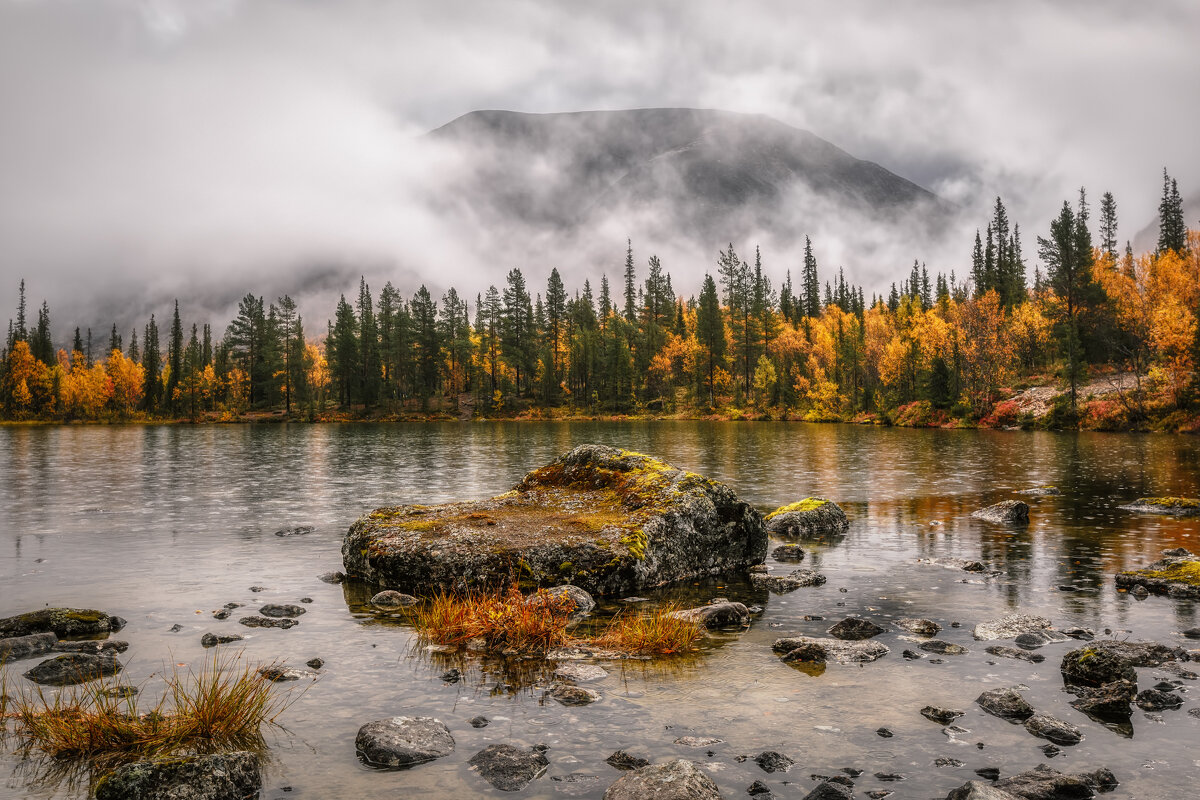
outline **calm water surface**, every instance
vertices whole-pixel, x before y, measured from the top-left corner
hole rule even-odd
[[[1200,704],[1200,685],[1190,684],[1183,710],[1134,715],[1132,736],[1099,725],[1070,707],[1056,665],[1072,642],[1047,646],[1043,665],[990,657],[970,636],[972,624],[1016,611],[1046,615],[1061,627],[1081,625],[1122,637],[1185,644],[1178,631],[1200,624],[1197,604],[1154,597],[1140,603],[1112,589],[1112,572],[1155,559],[1164,547],[1197,547],[1198,522],[1124,513],[1116,505],[1142,495],[1200,495],[1197,440],[1160,436],[933,431],[758,423],[480,424],[0,428],[0,617],[47,605],[96,607],[127,618],[124,678],[153,695],[165,664],[200,665],[206,656],[198,641],[205,631],[244,633],[248,660],[326,661],[320,677],[285,715],[286,733],[268,734],[271,754],[263,798],[513,797],[493,789],[466,766],[470,756],[492,742],[549,745],[550,770],[517,796],[598,798],[620,774],[603,762],[618,747],[655,760],[684,756],[702,762],[729,799],[759,778],[783,798],[803,798],[816,776],[863,769],[856,791],[891,788],[898,797],[938,798],[991,765],[1008,775],[1046,762],[1041,739],[979,710],[973,701],[982,689],[1018,685],[1035,707],[1080,726],[1087,738],[1048,763],[1062,771],[1110,767],[1122,783],[1112,798],[1191,797],[1200,778],[1200,720],[1185,713]],[[805,564],[827,574],[827,585],[777,596],[755,591],[736,575],[658,594],[697,603],[720,595],[766,608],[747,633],[714,635],[694,659],[608,666],[601,702],[579,709],[541,702],[545,684],[523,682],[494,664],[466,663],[467,681],[449,686],[438,679],[449,663],[418,649],[408,628],[363,612],[368,587],[324,585],[316,575],[339,568],[342,535],[355,518],[379,505],[486,497],[509,489],[524,473],[584,441],[634,448],[728,483],[763,511],[814,494],[838,500],[853,521],[845,537],[811,543]],[[848,613],[871,617],[930,616],[971,653],[938,664],[899,657],[911,644],[893,630],[878,637],[893,653],[872,665],[831,667],[814,677],[780,663],[770,648],[783,635],[816,635]],[[458,742],[453,756],[403,772],[374,771],[357,762],[352,741],[361,723],[396,714],[438,716]],[[294,629],[252,631],[210,615],[225,603],[295,602],[313,599]],[[1043,483],[1060,486],[1065,496],[1030,500],[1032,524],[1018,532],[969,519],[970,511]],[[75,797],[81,790],[64,784],[27,785],[31,772],[4,747],[0,760],[0,797]],[[932,555],[980,558],[1005,574],[989,580],[917,562]],[[917,712],[928,703],[967,710],[957,723],[971,732],[951,739]],[[736,756],[777,749],[798,761],[789,773],[768,774]],[[724,743],[696,751],[672,743],[687,734],[719,736]],[[314,525],[310,535],[280,538],[275,530]],[[882,784],[874,772],[902,773],[906,781]],[[966,762],[960,768],[932,766],[943,755]],[[1155,684],[1155,670],[1138,671],[1142,689]],[[493,722],[475,730],[466,721],[482,713]],[[874,732],[883,725],[896,733],[886,740]]]

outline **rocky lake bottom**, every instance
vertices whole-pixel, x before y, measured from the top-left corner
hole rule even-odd
[[[1200,778],[1200,682],[1183,675],[1189,666],[1136,668],[1139,690],[1162,684],[1184,700],[1179,708],[1134,709],[1128,725],[1105,724],[1075,709],[1059,670],[1064,654],[1087,643],[1072,637],[1041,643],[975,639],[975,626],[1013,614],[1042,616],[1057,630],[1090,629],[1098,639],[1160,642],[1173,648],[1200,649],[1184,632],[1200,626],[1197,601],[1117,592],[1113,574],[1149,563],[1170,547],[1200,550],[1200,521],[1125,512],[1117,507],[1142,495],[1197,494],[1197,446],[1192,440],[1160,437],[862,429],[843,425],[572,424],[568,425],[0,429],[0,461],[9,477],[0,493],[0,617],[49,605],[98,608],[126,619],[121,679],[153,697],[171,666],[198,667],[217,650],[315,673],[278,686],[299,695],[268,739],[262,798],[442,796],[599,798],[624,773],[607,761],[617,750],[652,762],[692,759],[727,798],[742,797],[758,781],[777,798],[802,798],[827,778],[845,775],[857,796],[938,798],[994,769],[1004,778],[1044,765],[1068,774],[1110,769],[1118,782],[1107,798],[1189,797]],[[773,575],[801,567],[824,574],[827,582],[776,595],[738,573],[601,602],[592,619],[667,600],[691,607],[724,597],[757,608],[747,629],[710,632],[695,653],[649,660],[590,660],[605,671],[577,684],[601,695],[586,706],[565,705],[551,694],[556,664],[434,652],[418,643],[402,611],[372,608],[370,584],[324,582],[317,576],[341,568],[340,545],[350,523],[377,505],[484,497],[507,490],[527,471],[582,441],[604,441],[651,453],[724,482],[763,511],[815,494],[838,500],[851,520],[845,534],[793,541],[806,552],[800,564],[767,558]],[[355,754],[355,736],[363,724],[392,716],[437,717],[455,740],[450,754],[404,771],[369,768]],[[773,645],[783,637],[820,637],[846,617],[866,618],[884,630],[868,640],[889,649],[878,661],[814,666],[783,661]],[[87,785],[5,748],[0,756],[0,798],[86,797]],[[1014,687],[1034,710],[1078,728],[1080,742],[1057,744],[986,711],[975,701],[983,692]],[[514,793],[495,788],[470,761],[493,744],[541,751],[545,772]],[[1030,498],[1030,525],[1016,529],[971,518],[972,511],[1045,483],[1061,487],[1062,496]],[[248,628],[237,621],[269,604],[297,605],[305,610],[291,628]],[[937,622],[939,646],[895,624],[902,617]],[[201,644],[206,633],[245,637],[213,649]],[[986,571],[971,573],[936,559],[979,561]],[[997,645],[1045,659],[1038,662],[988,652]],[[10,686],[39,659],[9,664]],[[224,620],[213,617],[230,603],[240,604]],[[947,719],[926,708],[963,712]]]

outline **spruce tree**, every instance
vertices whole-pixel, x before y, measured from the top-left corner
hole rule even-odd
[[[806,236],[802,285],[803,293],[803,315],[814,318],[820,316],[821,307],[820,294],[820,287],[817,260],[813,254],[811,240]]]
[[[1105,192],[1102,198],[1100,208],[1100,223],[1099,232],[1101,240],[1100,245],[1103,252],[1111,259],[1115,261],[1117,257],[1117,207],[1112,192]]]
[[[291,344],[297,320],[296,303],[286,294],[278,299],[278,318],[280,333],[282,338],[283,386],[285,413],[290,416],[292,407],[294,384],[295,351]]]
[[[723,364],[725,352],[725,329],[716,284],[710,274],[706,273],[700,294],[696,320],[696,337],[702,349],[710,406],[715,406],[715,370]]]
[[[168,345],[168,372],[166,388],[166,397],[167,405],[174,410],[178,410],[178,403],[176,393],[183,373],[183,360],[184,336],[180,317],[178,299],[174,303],[174,310]]]
[[[633,258],[631,240],[627,240],[627,250],[624,271],[624,315],[626,322],[632,325],[636,325],[637,309],[636,296],[637,292],[636,283],[636,275]]]
[[[1163,194],[1159,209],[1159,234],[1156,252],[1160,255],[1170,250],[1183,254],[1187,247],[1187,230],[1184,218],[1182,202],[1176,180],[1170,177],[1164,167],[1163,176]]]
[[[159,348],[159,334],[153,313],[144,331],[142,354],[142,365],[144,369],[144,379],[143,402],[147,410],[152,412],[158,409],[161,397],[161,384],[160,380],[161,362],[161,356]]]

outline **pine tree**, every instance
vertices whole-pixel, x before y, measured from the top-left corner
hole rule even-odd
[[[696,337],[702,348],[706,365],[705,369],[710,406],[715,406],[715,373],[724,361],[725,349],[725,332],[720,303],[717,292],[716,284],[711,275],[706,274],[700,295],[696,321]]]
[[[424,404],[439,390],[439,370],[441,358],[441,345],[437,320],[437,304],[423,284],[412,298],[410,305],[413,327],[413,337],[416,350],[416,376],[418,387],[418,394]]]
[[[178,299],[174,303],[174,310],[168,345],[168,372],[166,388],[166,397],[167,405],[174,410],[178,410],[176,394],[182,376],[183,366],[183,360],[184,336],[180,317]]]
[[[636,275],[633,258],[631,240],[627,240],[627,249],[624,272],[624,313],[625,321],[631,325],[636,325],[637,320],[636,285]]]
[[[1100,226],[1099,231],[1101,239],[1100,246],[1102,250],[1107,256],[1115,261],[1117,257],[1117,207],[1112,192],[1105,192],[1102,198],[1100,209]]]
[[[802,285],[803,291],[803,315],[814,318],[820,316],[821,307],[820,296],[820,287],[817,262],[813,254],[811,240],[806,236]]]
[[[557,268],[552,268],[547,284],[546,297],[546,325],[548,338],[550,346],[551,365],[555,386],[561,379],[561,372],[560,351],[562,343],[563,327],[566,323],[566,293],[563,282]]]
[[[142,365],[144,369],[144,381],[143,402],[148,411],[155,411],[159,406],[161,395],[161,384],[160,380],[161,362],[161,356],[159,348],[159,334],[153,313],[146,327],[143,339],[142,358]]]
[[[1159,208],[1159,235],[1157,249],[1159,255],[1171,250],[1181,254],[1185,252],[1187,245],[1187,230],[1184,218],[1182,201],[1176,180],[1170,177],[1164,167],[1163,176],[1163,195]]]
[[[339,404],[349,407],[357,398],[355,393],[357,388],[359,371],[359,358],[357,334],[358,325],[352,308],[341,294],[335,313],[334,321],[329,325],[330,332],[326,340],[326,353],[333,381],[337,388]]]
[[[139,348],[137,333],[136,327],[131,332],[130,344],[127,357],[132,361],[141,363],[141,352]]]
[[[119,352],[123,350],[123,345],[121,336],[118,332],[117,325],[113,323],[110,335],[110,340],[108,348],[108,354],[115,350]]]
[[[380,352],[378,331],[375,318],[374,305],[369,287],[365,282],[365,277],[360,276],[360,287],[358,300],[356,306],[358,326],[359,356],[359,377],[360,395],[365,408],[370,408],[377,404],[381,388],[382,370],[380,363]]]
[[[283,384],[285,408],[285,413],[290,416],[294,391],[295,365],[295,350],[291,343],[298,318],[296,312],[296,303],[286,294],[278,299],[278,321],[283,344],[282,352],[283,368]]]
[[[988,281],[984,256],[984,252],[979,230],[977,228],[972,256],[972,266],[971,279],[974,286],[974,296],[978,297],[986,292]]]
[[[1048,269],[1047,281],[1062,302],[1062,311],[1059,322],[1060,332],[1059,339],[1065,349],[1066,363],[1066,376],[1070,384],[1071,406],[1075,409],[1077,402],[1077,386],[1083,375],[1082,347],[1079,318],[1091,285],[1091,270],[1092,262],[1091,239],[1087,226],[1088,215],[1085,195],[1081,189],[1079,213],[1073,212],[1068,202],[1064,202],[1059,215],[1050,223],[1050,238],[1038,237],[1040,257]]]
[[[531,379],[536,356],[536,351],[531,298],[526,288],[525,280],[519,268],[514,268],[508,273],[503,296],[504,305],[502,333],[503,358],[513,372],[516,392],[521,395]]]

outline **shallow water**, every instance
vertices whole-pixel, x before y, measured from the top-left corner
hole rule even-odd
[[[1071,708],[1056,667],[1073,642],[1047,645],[1042,665],[990,657],[969,633],[974,623],[1017,611],[1132,638],[1186,645],[1177,631],[1200,625],[1198,604],[1156,597],[1140,602],[1113,589],[1112,572],[1156,559],[1162,548],[1199,545],[1199,521],[1136,515],[1115,508],[1138,495],[1200,494],[1197,440],[1161,436],[915,430],[803,424],[659,422],[273,426],[0,428],[0,617],[47,605],[96,607],[127,618],[124,678],[153,695],[164,665],[203,663],[202,632],[246,633],[245,658],[294,664],[319,655],[327,666],[282,719],[288,731],[267,734],[273,758],[264,782],[263,798],[515,796],[492,789],[465,762],[488,743],[547,744],[550,770],[516,797],[598,797],[621,774],[603,762],[618,747],[653,760],[686,756],[705,764],[727,798],[739,797],[758,778],[782,797],[804,797],[816,776],[863,769],[855,790],[894,789],[897,797],[941,797],[988,765],[1010,774],[1045,763],[1066,772],[1109,766],[1121,782],[1112,798],[1190,797],[1200,776],[1200,720],[1185,713],[1200,704],[1200,682],[1190,683],[1182,710],[1134,714],[1132,737],[1106,728]],[[450,662],[419,650],[408,628],[361,611],[364,587],[325,585],[315,576],[339,568],[341,536],[356,517],[380,505],[486,497],[509,489],[524,473],[582,442],[604,442],[647,452],[727,483],[763,511],[812,494],[836,499],[853,521],[846,536],[808,544],[805,565],[828,575],[826,586],[769,596],[734,576],[656,594],[698,603],[719,595],[766,608],[747,633],[714,635],[696,658],[609,665],[601,702],[578,709],[540,701],[545,686],[522,685],[490,665],[471,665],[466,682],[447,686],[438,678]],[[871,665],[830,667],[815,677],[781,663],[770,648],[780,635],[818,635],[848,613],[873,618],[924,616],[943,624],[941,638],[968,647],[968,655],[908,661],[899,652],[915,646],[894,629],[878,637],[893,653]],[[352,741],[361,723],[396,714],[438,716],[458,742],[452,756],[406,771],[375,771],[357,762]],[[1014,684],[1035,707],[1080,726],[1086,739],[1049,761],[1039,748],[1047,742],[978,709],[973,700],[982,690]],[[313,599],[293,630],[252,630],[210,617],[224,603],[296,602]],[[1065,496],[1030,500],[1032,524],[1019,532],[968,518],[972,510],[1043,483],[1060,486]],[[32,772],[5,748],[0,758],[0,797],[73,797],[81,792],[64,783],[27,784]],[[916,562],[930,556],[978,557],[1005,574],[990,579]],[[928,703],[967,711],[956,723],[971,732],[952,738],[917,712]],[[777,749],[798,761],[788,773],[768,774],[736,757]],[[718,736],[724,743],[693,750],[672,742],[688,734]],[[277,538],[276,529],[314,525],[309,535]],[[1141,689],[1155,684],[1155,670],[1138,670]],[[942,755],[966,762],[960,768],[932,766]],[[904,774],[904,782],[880,783],[875,772]],[[493,722],[476,730],[466,720],[481,714]],[[37,659],[10,666],[13,681]],[[882,725],[896,734],[885,740],[874,733]]]

